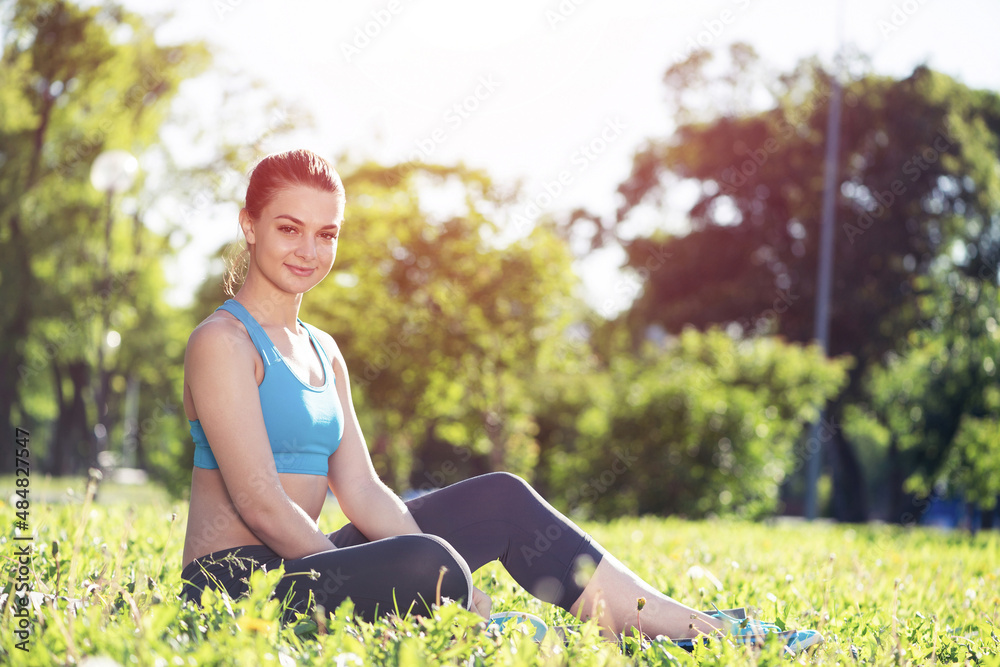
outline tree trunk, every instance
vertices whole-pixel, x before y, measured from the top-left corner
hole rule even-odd
[[[855,523],[866,522],[869,518],[869,509],[866,477],[851,443],[845,437],[842,429],[837,429],[829,444],[833,471],[833,516],[838,521]],[[842,424],[842,402],[834,406],[832,420],[837,424]]]
[[[910,494],[905,493],[903,486],[906,478],[906,473],[903,458],[903,454],[899,451],[896,437],[892,435],[887,457],[888,476],[886,485],[887,499],[885,520],[892,523],[913,523],[917,518],[912,510],[913,499]]]
[[[990,530],[994,528],[996,515],[998,511],[998,506],[995,506],[988,510],[982,510],[982,524],[981,526],[983,530]]]
[[[13,349],[8,349],[0,358],[0,375],[3,379],[0,383],[0,427],[2,427],[2,436],[6,442],[12,442],[16,428],[20,427],[31,431],[31,424],[13,423],[13,408],[17,396],[16,389],[19,379],[18,368],[23,362],[23,358]],[[15,458],[11,456],[2,456],[0,460],[0,473],[12,473],[15,465]],[[5,344],[8,339],[5,331],[4,340]]]
[[[11,442],[16,428],[25,428],[30,431],[32,425],[25,423],[13,423],[14,406],[18,401],[25,374],[35,370],[26,367],[23,344],[27,337],[29,324],[32,317],[32,295],[36,294],[28,253],[24,251],[24,236],[21,232],[19,218],[15,212],[10,218],[10,237],[0,252],[0,259],[4,268],[3,311],[0,315],[0,338],[4,352],[0,356],[0,424],[5,442]],[[13,456],[0,457],[0,472],[13,472],[15,462]]]
[[[63,378],[61,369],[54,367],[54,374],[57,384],[57,395],[59,402],[59,413],[49,449],[50,454],[47,469],[54,475],[70,475],[86,470],[86,464],[82,459],[87,443],[91,436],[88,426],[84,396],[85,389],[88,385],[89,366],[85,361],[77,360],[67,364],[66,371],[72,386],[72,396],[65,396],[62,389]]]
[[[61,466],[68,458],[67,454],[63,449],[69,441],[66,431],[68,430],[68,418],[70,410],[63,388],[63,374],[59,363],[52,363],[52,369],[53,381],[58,413],[54,426],[48,450],[49,456],[45,468],[48,473],[58,476],[65,475],[66,471]]]
[[[23,352],[23,344],[27,337],[29,325],[33,315],[32,300],[37,293],[31,265],[31,253],[21,228],[18,204],[15,198],[9,220],[10,234],[0,255],[4,269],[3,312],[0,316],[0,341],[5,352],[0,358],[0,423],[3,438],[11,437],[17,427],[28,428],[28,424],[16,424],[12,422],[14,406],[21,392],[22,378],[21,371],[26,361]],[[39,113],[39,123],[33,133],[32,149],[22,194],[28,192],[37,181],[47,128],[55,99],[46,90]],[[14,464],[14,458],[7,456],[0,459],[0,472],[12,472]],[[0,207],[0,221],[7,213]]]

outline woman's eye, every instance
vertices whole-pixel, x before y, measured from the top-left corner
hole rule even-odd
[[[296,231],[294,227],[288,226],[283,226],[279,227],[279,231],[281,231],[284,233],[291,233],[295,231]]]

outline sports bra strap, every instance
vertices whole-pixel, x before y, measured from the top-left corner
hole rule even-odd
[[[321,342],[316,335],[317,330],[311,325],[299,320],[299,322],[307,332],[310,337],[314,347],[316,350],[323,365],[324,369],[329,369],[332,374],[332,365]]]
[[[221,305],[216,310],[224,310],[235,316],[244,326],[251,339],[266,365],[270,365],[280,359],[280,354],[264,330],[241,303],[233,299],[229,299]]]

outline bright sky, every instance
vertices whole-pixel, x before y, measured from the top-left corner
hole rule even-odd
[[[428,160],[483,168],[504,185],[521,181],[527,201],[542,201],[546,212],[561,212],[581,205],[608,216],[616,208],[615,188],[628,174],[633,153],[647,137],[662,137],[672,128],[664,102],[663,72],[697,43],[722,52],[732,41],[749,41],[776,70],[787,71],[802,57],[817,55],[829,63],[837,43],[837,0],[714,0],[683,2],[664,0],[512,0],[485,2],[454,0],[361,0],[353,2],[236,0],[132,0],[127,3],[140,12],[173,6],[176,18],[162,32],[164,41],[203,38],[217,47],[217,65],[264,80],[284,102],[310,111],[316,127],[267,145],[268,151],[304,146],[332,158],[347,150],[353,158],[400,162],[422,155]],[[843,38],[871,58],[877,72],[903,76],[921,61],[974,87],[1000,90],[1000,3],[990,0],[843,0]],[[206,210],[191,226],[196,239],[182,254],[173,300],[183,303],[204,274],[207,254],[236,234],[236,203]],[[579,264],[585,296],[595,307],[613,297],[616,308],[625,308],[632,284],[614,271],[622,255],[613,251]],[[221,80],[211,73],[202,83],[185,88],[178,106],[204,116],[206,125],[212,127],[212,94]],[[247,109],[248,118],[218,118],[220,128],[261,125],[257,110]],[[570,176],[550,204],[542,195],[546,186],[568,170]]]

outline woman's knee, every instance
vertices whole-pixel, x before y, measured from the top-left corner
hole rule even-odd
[[[441,597],[456,600],[462,600],[467,608],[471,598],[472,582],[470,568],[462,556],[446,541],[438,536],[427,534],[400,535],[396,539],[405,545],[407,565],[411,575],[421,581],[421,588],[434,591],[435,598],[439,589]]]
[[[485,491],[485,495],[495,496],[508,501],[520,497],[530,497],[533,501],[538,497],[536,492],[521,476],[508,472],[492,472],[473,478],[478,481]]]

